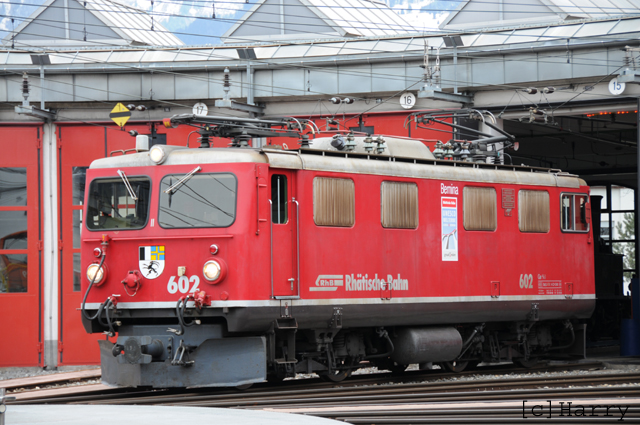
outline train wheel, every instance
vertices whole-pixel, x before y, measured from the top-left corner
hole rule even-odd
[[[248,384],[247,384],[235,386],[235,389],[240,391],[244,391],[252,387],[253,385],[254,384],[250,383]]]
[[[455,373],[459,373],[467,369],[473,369],[479,363],[468,361],[451,361],[449,362],[444,362],[440,364],[443,369],[447,371]]]
[[[351,375],[351,369],[347,370],[340,370],[334,371],[330,373],[319,375],[322,380],[326,382],[330,382],[335,383],[340,382],[347,378],[347,377]]]
[[[389,368],[390,371],[394,374],[401,374],[405,372],[408,366],[409,365],[405,365],[399,364],[394,362]]]
[[[539,363],[537,359],[531,359],[527,360],[521,359],[516,359],[512,361],[516,364],[516,365],[526,369],[529,369],[534,367]]]
[[[408,365],[399,364],[395,362],[390,359],[385,359],[374,363],[376,367],[380,370],[388,370],[394,374],[401,374],[407,369]]]

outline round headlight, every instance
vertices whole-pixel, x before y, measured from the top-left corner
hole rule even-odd
[[[88,280],[91,282],[93,281],[96,285],[100,284],[103,280],[105,276],[105,270],[97,264],[93,263],[88,266],[86,274]]]
[[[205,263],[203,269],[203,274],[206,279],[210,281],[215,281],[220,277],[222,268],[218,262],[214,260],[210,260]]]
[[[161,164],[164,161],[165,157],[165,153],[163,149],[158,146],[153,146],[149,152],[149,156],[152,161],[157,164]]]

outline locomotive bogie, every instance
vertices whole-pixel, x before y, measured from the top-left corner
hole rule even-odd
[[[483,361],[522,361],[558,355],[579,348],[583,332],[577,321],[589,317],[594,306],[593,248],[589,225],[588,187],[576,176],[514,167],[448,163],[427,158],[374,157],[359,153],[239,149],[185,149],[161,147],[165,156],[159,165],[143,153],[96,161],[88,172],[87,225],[83,230],[83,269],[104,267],[102,281],[83,280],[88,317],[82,320],[88,332],[119,332],[116,343],[100,342],[104,378],[108,384],[128,386],[232,386],[314,372],[333,382],[344,378],[363,363],[401,371],[409,364],[441,363],[454,370]]]

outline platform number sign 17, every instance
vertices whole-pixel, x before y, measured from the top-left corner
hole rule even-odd
[[[208,111],[208,109],[207,105],[201,102],[197,102],[193,107],[192,111],[194,115],[207,115]]]
[[[400,97],[400,105],[405,109],[409,109],[413,108],[416,102],[416,98],[414,94],[409,92],[404,92]]]

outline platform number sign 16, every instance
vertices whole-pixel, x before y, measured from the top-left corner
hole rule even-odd
[[[409,109],[413,108],[416,102],[416,98],[414,94],[409,92],[404,92],[400,97],[400,105],[405,109]]]
[[[521,274],[520,276],[520,280],[519,285],[521,289],[533,289],[533,278],[532,274]]]

